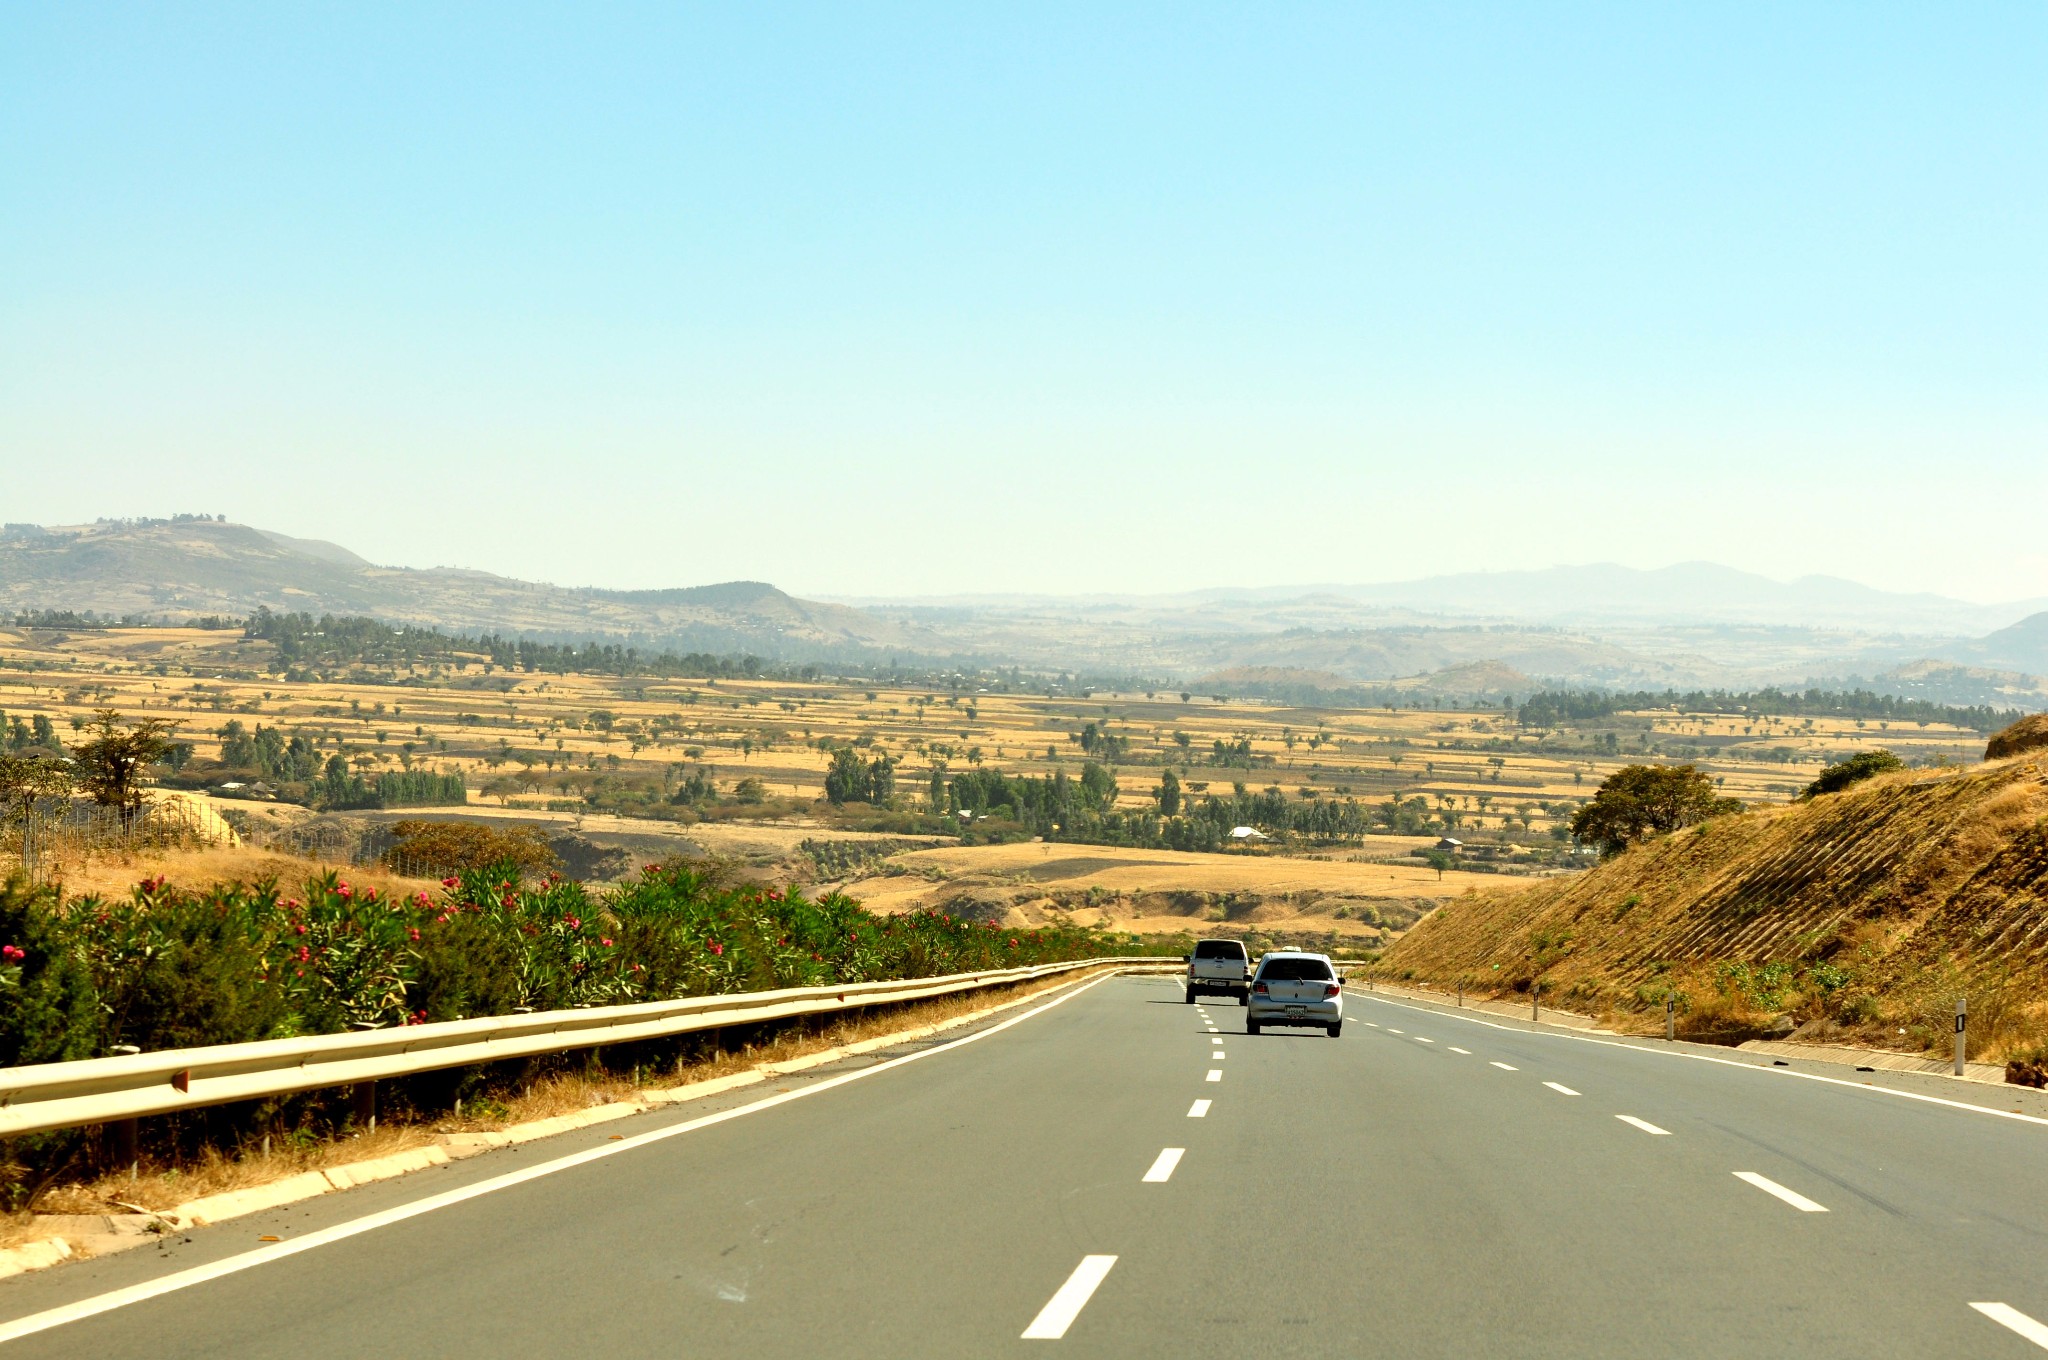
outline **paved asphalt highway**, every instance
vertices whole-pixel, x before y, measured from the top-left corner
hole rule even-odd
[[[709,1356],[1096,1356],[2021,1357],[2047,1354],[2048,1123],[2002,1090],[1923,1081],[1905,1088],[1984,1109],[1912,1099],[1837,1067],[1835,1081],[1556,1032],[1353,992],[1345,1037],[1281,1030],[1250,1039],[1235,1003],[1185,1006],[1172,979],[1123,976],[1065,992],[965,1041],[936,1041],[193,1232],[188,1239],[0,1282],[0,1357]]]

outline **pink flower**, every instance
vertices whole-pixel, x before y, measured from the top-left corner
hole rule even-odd
[[[310,961],[311,954],[310,950],[307,946],[301,945],[297,951],[297,962],[304,963]]]
[[[601,937],[600,941],[601,947],[609,948],[613,946],[614,942],[610,937]]]
[[[350,885],[343,883],[336,888],[336,895],[344,899],[351,899],[353,896],[353,890]]]
[[[417,943],[421,938],[421,933],[419,929],[415,927],[408,927],[408,935],[410,940]]]
[[[723,945],[715,941],[708,944],[709,951],[715,955],[723,955]]]
[[[582,923],[579,917],[572,916],[568,916],[564,918],[564,925],[573,930],[579,929]]]
[[[296,934],[303,936],[307,933],[307,927],[302,923],[294,923],[293,928]]]
[[[365,901],[369,903],[374,903],[377,899],[377,890],[373,887],[366,890],[365,897]]]
[[[418,906],[424,908],[430,904],[430,900],[424,890],[414,894],[413,903]]]
[[[442,887],[452,889],[459,886],[459,879],[451,876],[441,879]]]
[[[447,923],[450,919],[449,915],[444,912],[437,915],[435,919],[437,923]]]
[[[22,948],[12,945],[0,946],[0,959],[9,962],[16,962],[25,958],[25,952]]]

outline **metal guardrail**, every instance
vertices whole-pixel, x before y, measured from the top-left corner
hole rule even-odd
[[[1102,966],[1183,965],[1171,956],[1126,956],[1014,969],[822,987],[699,996],[613,1007],[536,1012],[350,1033],[154,1052],[0,1069],[0,1137],[131,1120],[139,1117],[480,1064],[934,997]]]

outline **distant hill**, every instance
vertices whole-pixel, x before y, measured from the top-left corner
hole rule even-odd
[[[837,654],[884,648],[913,652],[942,650],[920,630],[845,606],[797,599],[765,583],[743,582],[654,591],[612,591],[529,583],[482,572],[442,568],[423,570],[375,566],[337,545],[215,520],[183,518],[57,527],[10,525],[0,532],[0,610],[53,609],[156,617],[243,616],[264,605],[275,611],[350,614],[467,632],[496,631],[575,639],[601,637],[685,650],[756,651],[766,655]]]
[[[2048,675],[2048,610],[2035,614],[1953,650],[1955,655],[1991,666]]]

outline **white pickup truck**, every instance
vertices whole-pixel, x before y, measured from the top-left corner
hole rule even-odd
[[[1201,993],[1219,993],[1237,997],[1241,1006],[1248,1003],[1251,965],[1246,946],[1239,940],[1211,939],[1197,942],[1192,954],[1186,957],[1188,972],[1185,1001],[1192,1004]]]

